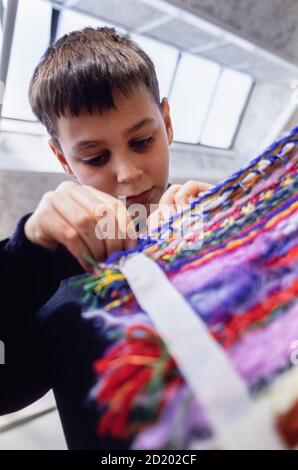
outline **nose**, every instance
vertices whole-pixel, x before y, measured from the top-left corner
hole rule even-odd
[[[119,158],[117,162],[116,167],[117,182],[125,184],[125,183],[129,183],[133,182],[139,178],[143,173],[142,169],[135,166],[135,164],[131,161],[127,159],[123,159]]]

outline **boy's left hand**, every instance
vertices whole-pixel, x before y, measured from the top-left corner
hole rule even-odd
[[[149,227],[149,231],[155,228],[161,223],[169,218],[169,216],[175,215],[180,209],[181,211],[183,205],[190,203],[189,198],[193,197],[197,197],[200,193],[205,192],[209,190],[214,186],[211,184],[194,180],[189,180],[183,184],[172,184],[165,192],[160,199],[158,209],[153,212],[147,219],[147,227]]]

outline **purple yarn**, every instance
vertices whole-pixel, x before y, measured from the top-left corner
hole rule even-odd
[[[207,434],[210,432],[206,417],[203,410],[199,405],[186,385],[182,385],[177,389],[173,391],[157,423],[148,427],[139,433],[135,439],[132,448],[137,449],[181,449],[185,448],[196,433]]]
[[[250,386],[260,378],[266,376],[288,364],[292,353],[291,344],[298,339],[298,300],[292,305],[287,312],[273,321],[265,328],[258,328],[246,333],[237,344],[231,347],[227,352],[232,362],[239,373]]]

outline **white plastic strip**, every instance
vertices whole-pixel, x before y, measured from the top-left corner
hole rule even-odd
[[[254,407],[251,402],[246,385],[234,368],[223,350],[211,336],[203,322],[182,296],[169,281],[164,273],[155,262],[141,253],[121,259],[120,267],[138,302],[143,309],[149,315],[188,384],[199,401],[203,406],[209,419],[210,424],[217,435],[224,437],[219,439],[225,448],[242,448],[245,441],[245,448],[281,448],[280,442],[273,430],[273,424],[270,409],[262,419],[262,433],[266,433],[266,444],[260,447],[260,433],[256,433],[255,429],[257,416],[252,411]],[[246,422],[242,433],[241,422]]]

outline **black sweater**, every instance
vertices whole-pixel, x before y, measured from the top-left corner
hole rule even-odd
[[[5,364],[0,366],[0,414],[7,414],[18,410],[32,403],[44,395],[49,389],[53,388],[67,443],[70,449],[100,449],[127,448],[129,444],[112,440],[99,440],[95,434],[97,415],[85,405],[86,395],[96,381],[90,365],[103,354],[106,345],[98,327],[93,329],[92,323],[84,320],[81,314],[89,305],[82,306],[82,291],[72,286],[73,277],[84,275],[85,271],[75,259],[62,245],[53,253],[29,241],[24,234],[24,225],[31,213],[19,220],[13,236],[0,242],[0,340],[5,344]]]
[[[95,382],[92,367],[93,362],[103,353],[106,346],[100,335],[100,330],[82,318],[82,313],[89,305],[82,306],[82,293],[80,289],[72,286],[71,282],[85,273],[83,269],[72,255],[61,246],[54,254],[34,244],[27,239],[24,233],[24,226],[29,214],[20,220],[12,237],[0,243],[1,308],[0,321],[0,339],[5,344],[5,364],[0,366],[0,415],[16,411],[34,402],[52,388],[54,393],[67,443],[70,449],[104,449],[127,448],[125,443],[107,439],[99,440],[95,433],[97,416],[86,404],[86,397]]]
[[[0,365],[0,413],[3,414],[15,411],[33,402],[49,390],[50,385],[42,363],[38,341],[38,327],[35,317],[39,310],[58,288],[62,280],[84,272],[81,266],[61,245],[55,254],[29,241],[24,234],[24,225],[31,213],[20,220],[14,233],[11,237],[0,242],[0,339],[4,342],[5,350],[5,365]]]

